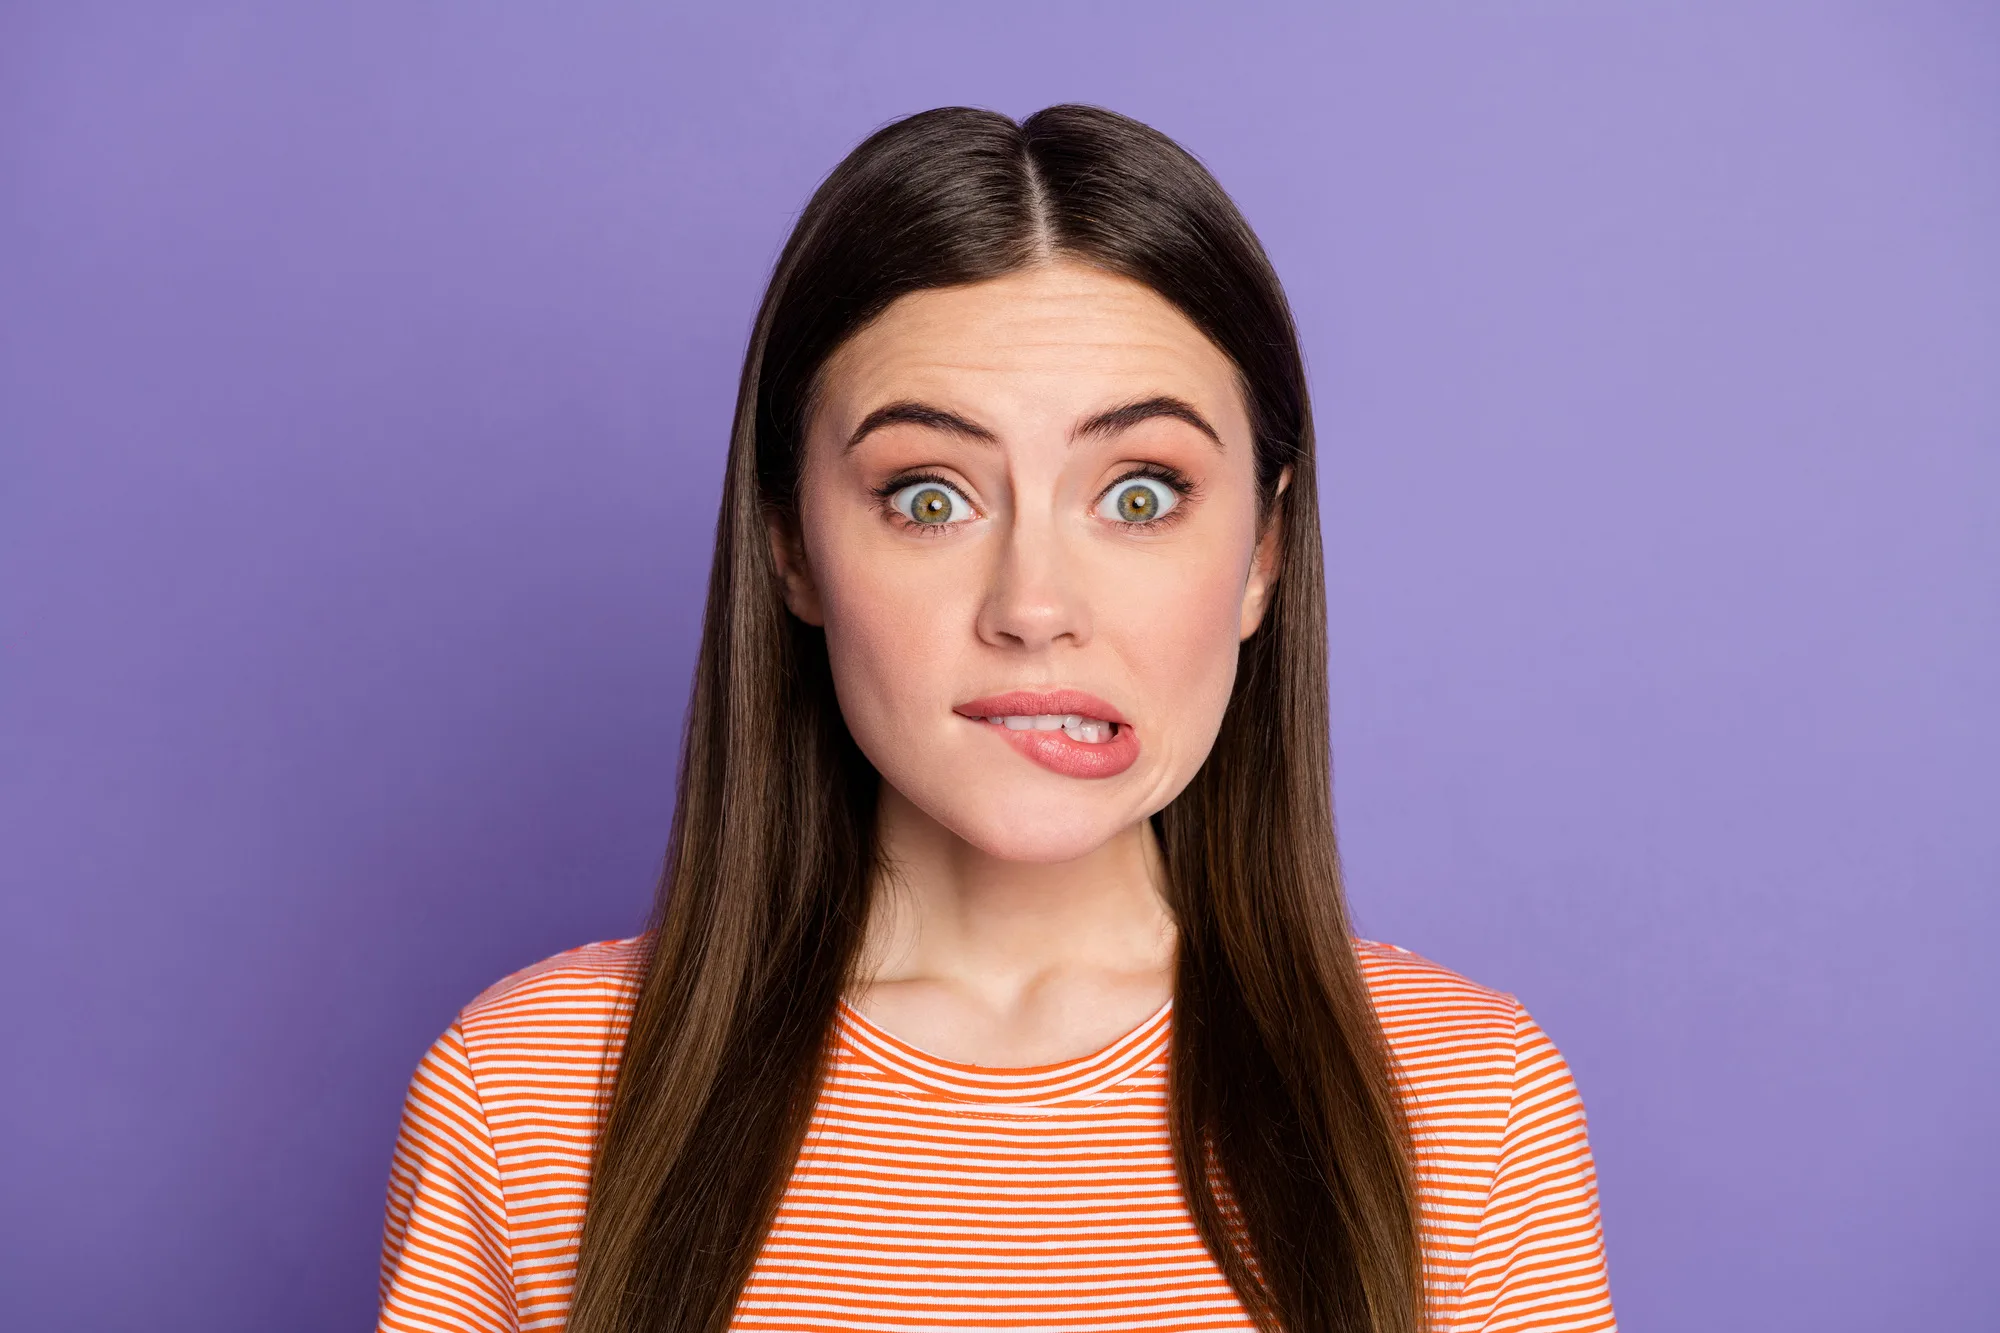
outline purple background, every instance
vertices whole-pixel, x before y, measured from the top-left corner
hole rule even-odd
[[[661,849],[736,368],[755,297],[788,224],[820,174],[876,124],[930,105],[1099,101],[1152,122],[1207,159],[1263,234],[1297,306],[1318,395],[1330,564],[1339,812],[1362,927],[1522,996],[1569,1054],[1591,1111],[1617,1304],[1630,1330],[1993,1329],[2000,912],[2000,14],[1986,4],[1288,6],[347,4],[7,5],[0,29],[0,830],[4,844],[0,1287],[13,1328],[335,1331],[370,1320],[384,1178],[403,1086],[422,1048],[485,983],[552,951],[638,925]]]

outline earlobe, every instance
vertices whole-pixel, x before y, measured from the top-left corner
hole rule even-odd
[[[771,553],[787,608],[800,620],[813,626],[823,626],[823,615],[819,595],[806,558],[802,538],[795,524],[784,515],[772,514],[767,519]]]
[[[1271,504],[1271,510],[1254,552],[1241,611],[1240,638],[1246,639],[1257,630],[1265,616],[1281,570],[1286,507],[1281,502],[1292,480],[1292,470],[1288,465],[1281,473]]]

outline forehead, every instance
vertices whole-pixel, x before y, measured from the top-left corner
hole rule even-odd
[[[1146,285],[1087,265],[1065,261],[1037,266],[977,284],[921,291],[901,298],[838,350],[827,364],[821,391],[829,422],[853,421],[887,400],[915,398],[982,413],[1056,417],[1100,410],[1110,400],[1165,393],[1189,400],[1212,419],[1226,440],[1248,438],[1248,424],[1234,365],[1178,310]]]

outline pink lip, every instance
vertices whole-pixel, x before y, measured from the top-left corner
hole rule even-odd
[[[1077,778],[1105,778],[1122,773],[1136,761],[1140,748],[1138,737],[1121,713],[1101,699],[1081,691],[1064,689],[1052,691],[1014,691],[961,703],[954,711],[988,730],[1030,760],[1056,773]],[[1075,741],[1062,731],[1015,731],[983,721],[987,718],[1046,714],[1074,714],[1117,724],[1112,739],[1096,744]]]
[[[1021,690],[980,698],[957,705],[953,711],[968,717],[1051,715],[1074,714],[1125,725],[1127,719],[1108,703],[1093,695],[1072,688],[1044,692]]]

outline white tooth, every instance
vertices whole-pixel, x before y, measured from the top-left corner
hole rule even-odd
[[[1052,731],[1061,729],[1064,723],[1062,715],[1036,715],[1034,719],[1034,729],[1038,731]]]
[[[1061,720],[1061,725],[1063,729],[1068,730],[1078,727],[1084,721],[1080,715],[1064,715]]]
[[[1007,729],[1014,730],[1028,730],[1033,728],[1035,719],[1031,716],[1014,715],[1005,717],[1003,721]]]
[[[1064,726],[1065,733],[1072,739],[1081,743],[1092,744],[1100,744],[1108,739],[1108,728],[1106,724],[1093,719],[1078,719],[1074,725]]]

